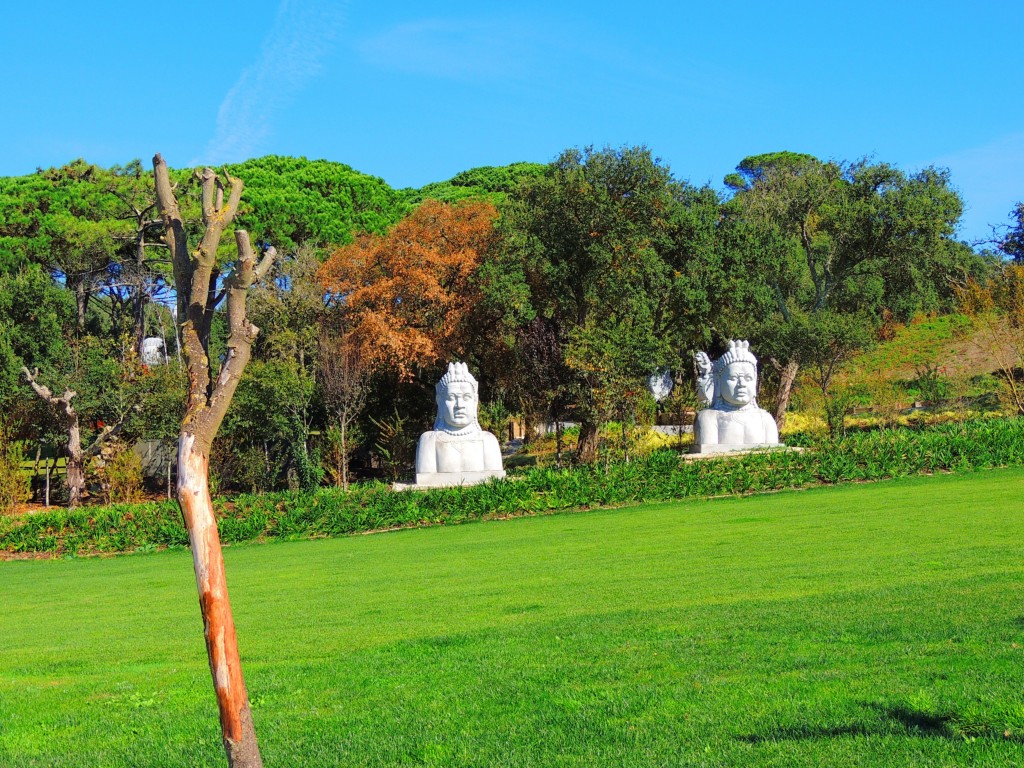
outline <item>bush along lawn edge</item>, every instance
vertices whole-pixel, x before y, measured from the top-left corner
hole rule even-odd
[[[333,488],[239,496],[215,501],[222,542],[230,544],[271,539],[328,537],[382,530],[641,503],[755,493],[861,481],[871,481],[938,472],[959,472],[1024,465],[1024,419],[984,419],[910,429],[900,428],[848,435],[845,439],[820,441],[801,452],[774,451],[690,462],[674,451],[663,450],[627,463],[581,466],[564,469],[536,468],[516,477],[475,486],[434,489],[427,491],[396,491],[381,483],[355,485],[348,493]],[[0,556],[58,556],[123,553],[188,546],[188,541],[176,501],[66,509],[0,518]]]

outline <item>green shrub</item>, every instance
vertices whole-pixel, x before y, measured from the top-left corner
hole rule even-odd
[[[143,488],[143,476],[141,459],[127,446],[120,444],[93,472],[100,483],[106,504],[119,503],[134,504],[141,500]]]
[[[215,502],[222,538],[227,544],[264,539],[334,536],[364,531],[473,520],[611,505],[789,489],[843,482],[876,480],[941,471],[965,471],[1024,464],[1024,419],[986,419],[912,428],[888,429],[850,434],[836,440],[805,439],[806,451],[775,451],[699,460],[665,449],[633,461],[559,469],[536,467],[515,478],[473,486],[397,492],[382,483],[359,484],[346,493],[336,488],[239,496],[229,502],[219,499]],[[175,502],[53,511],[26,516],[0,518],[0,551],[63,554],[127,551],[188,544]]]
[[[9,439],[9,431],[5,425],[0,424],[0,513],[9,512],[15,510],[18,504],[24,503],[31,497],[30,484],[30,477],[20,469],[23,458],[23,451],[20,443]]]

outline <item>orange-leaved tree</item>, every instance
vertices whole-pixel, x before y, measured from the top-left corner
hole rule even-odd
[[[452,205],[428,199],[384,236],[360,236],[356,241],[335,251],[320,268],[319,278],[337,308],[345,314],[351,342],[358,348],[360,357],[371,367],[391,369],[407,380],[415,369],[464,354],[471,334],[469,326],[472,311],[480,300],[480,289],[473,276],[496,241],[497,209],[489,202],[465,201]]]

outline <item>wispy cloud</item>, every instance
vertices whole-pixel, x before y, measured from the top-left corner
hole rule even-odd
[[[1024,133],[1012,133],[980,146],[968,148],[935,159],[932,164],[950,169],[953,183],[961,192],[967,204],[962,226],[962,236],[969,241],[982,240],[992,237],[992,227],[1008,223],[1008,216],[1013,206],[1024,198],[1020,180],[1024,175]]]
[[[533,30],[519,23],[506,19],[462,20],[427,19],[401,24],[363,41],[358,47],[366,62],[381,68],[406,73],[466,81],[488,80],[518,75],[530,66],[539,42]]]
[[[703,95],[718,98],[726,88],[714,65],[690,59],[682,65],[667,65],[664,52],[632,47],[590,20],[568,20],[553,7],[550,11],[516,16],[514,12],[467,19],[433,17],[403,22],[361,41],[356,48],[366,63],[382,70],[417,76],[491,86],[511,85],[529,89],[531,94],[554,93],[570,101],[582,92],[601,87],[636,89],[643,86],[658,90],[659,96],[668,89],[679,99]]]
[[[203,152],[192,164],[232,162],[245,159],[255,154],[272,131],[274,117],[291,102],[297,92],[321,71],[321,62],[329,51],[343,21],[346,1],[282,0],[271,28],[261,44],[258,59],[243,71],[240,77],[227,93],[218,110],[215,133]]]

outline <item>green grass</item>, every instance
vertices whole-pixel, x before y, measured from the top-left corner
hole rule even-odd
[[[267,766],[1015,766],[1024,762],[1024,712],[1020,684],[1024,654],[1022,468],[746,497],[654,505],[326,540],[228,548],[228,573],[259,738]],[[145,556],[0,563],[0,766],[218,766],[224,763],[187,551],[169,551]]]

